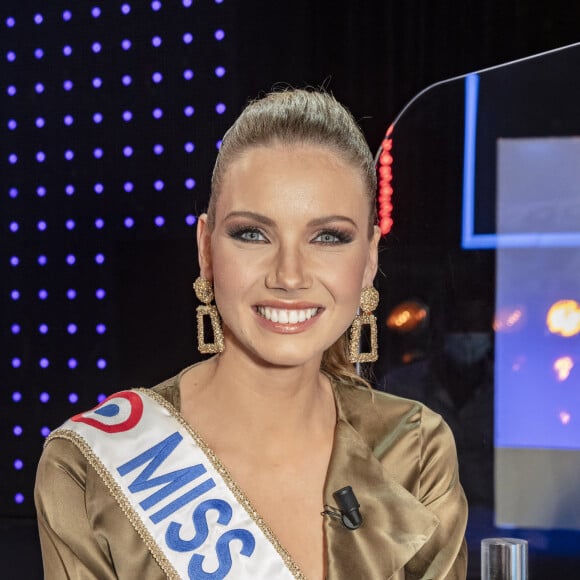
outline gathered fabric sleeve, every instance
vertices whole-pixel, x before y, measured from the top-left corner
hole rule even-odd
[[[100,544],[92,529],[86,506],[87,462],[72,442],[55,438],[46,445],[38,466],[35,489],[35,497],[45,579],[50,580],[74,579],[79,580],[107,580],[117,577],[106,553],[106,545]]]
[[[465,580],[467,572],[467,547],[464,537],[467,519],[467,501],[459,480],[457,457],[455,443],[451,430],[441,417],[427,408],[423,408],[420,433],[421,441],[420,473],[417,498],[422,504],[436,515],[439,520],[439,524],[427,542],[408,563],[405,569],[406,577],[410,579],[437,580]]]
[[[87,459],[72,441],[61,438],[52,438],[47,444],[39,462],[35,490],[35,497],[45,576],[45,580],[62,580],[66,579],[83,580],[163,580],[166,576],[120,507],[117,500]]]

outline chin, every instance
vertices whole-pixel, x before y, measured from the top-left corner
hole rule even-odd
[[[316,362],[319,366],[322,356],[322,351],[319,355],[312,356],[312,354],[306,357],[304,352],[285,352],[267,353],[261,352],[254,355],[256,359],[266,366],[277,368],[290,368],[301,367]]]
[[[274,343],[265,349],[261,343],[257,348],[252,346],[248,349],[244,349],[251,359],[258,365],[273,368],[291,368],[300,367],[311,364],[319,365],[322,357],[323,350],[311,348],[299,348],[297,344],[291,345],[281,346]]]
[[[247,334],[242,341],[232,333],[228,332],[228,339],[226,343],[226,350],[230,346],[247,356],[258,365],[276,368],[298,367],[313,364],[319,366],[324,352],[336,341],[320,337],[316,340],[314,336],[309,337],[297,335],[277,335],[265,337],[260,335],[251,337]]]

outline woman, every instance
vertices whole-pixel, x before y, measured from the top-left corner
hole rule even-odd
[[[466,503],[458,478],[453,436],[440,417],[416,402],[376,393],[354,371],[351,361],[372,360],[375,353],[360,353],[360,329],[368,323],[375,334],[373,280],[376,273],[379,232],[375,224],[376,175],[371,154],[352,116],[328,94],[295,90],[271,94],[250,104],[225,136],[215,166],[208,212],[199,218],[197,231],[200,273],[194,289],[204,305],[198,308],[199,349],[216,355],[152,389],[118,393],[94,410],[75,417],[50,436],[38,469],[36,496],[46,578],[158,578],[167,577],[256,579],[301,578],[311,579],[465,578]]]

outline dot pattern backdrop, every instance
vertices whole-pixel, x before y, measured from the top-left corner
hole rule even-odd
[[[32,493],[36,465],[44,438],[66,418],[92,406],[119,387],[120,294],[118,247],[129,242],[136,248],[169,240],[192,240],[197,212],[205,206],[211,168],[220,139],[231,120],[228,97],[232,92],[231,50],[229,43],[231,12],[227,0],[61,2],[6,0],[0,8],[0,428],[0,516],[31,516],[34,512]]]

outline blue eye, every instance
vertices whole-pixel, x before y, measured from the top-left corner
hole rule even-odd
[[[265,239],[261,232],[257,230],[247,230],[239,234],[240,238],[245,240],[254,242],[255,241],[264,241]]]
[[[328,245],[339,244],[344,244],[352,241],[352,235],[345,233],[347,232],[326,230],[326,231],[321,232],[315,237],[313,241],[319,243]]]
[[[323,243],[336,243],[340,241],[338,237],[336,235],[328,233],[322,233],[315,238],[315,241],[319,241]]]
[[[249,228],[245,227],[243,228],[235,229],[229,232],[230,237],[234,239],[252,243],[266,242],[267,240],[262,232],[258,229],[254,228]]]

